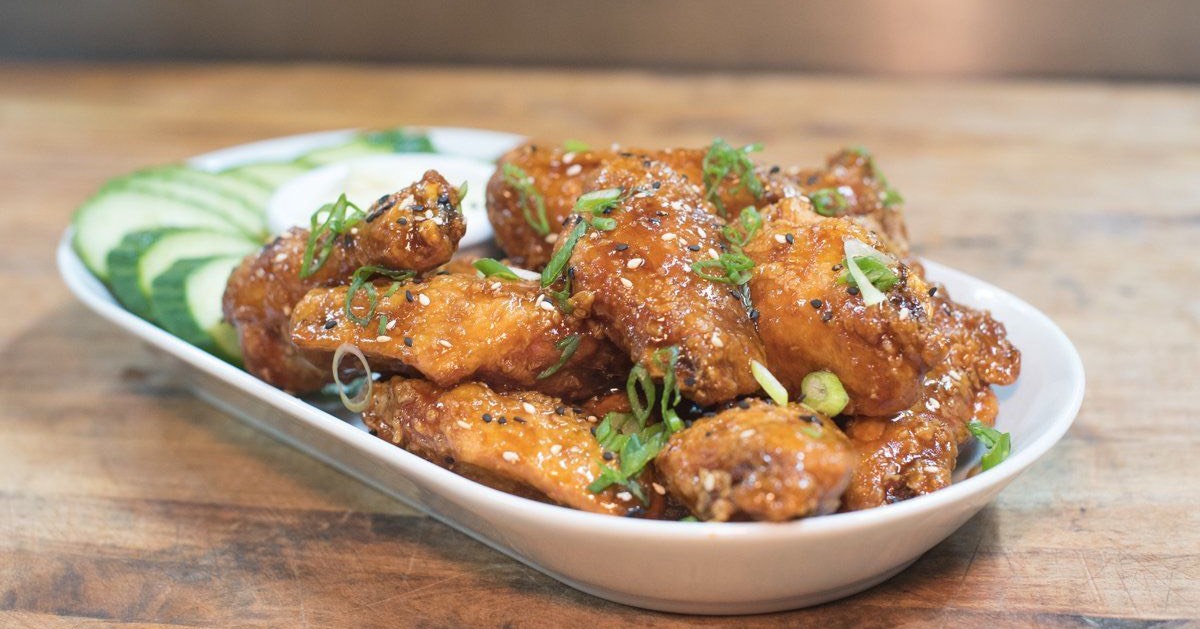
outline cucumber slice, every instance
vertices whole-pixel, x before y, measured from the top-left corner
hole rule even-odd
[[[182,166],[178,166],[168,173],[171,176],[188,181],[198,187],[211,188],[242,200],[260,212],[265,212],[265,208],[273,188],[257,182]]]
[[[115,187],[104,189],[86,202],[76,213],[73,221],[74,229],[73,246],[86,266],[101,280],[108,282],[110,275],[107,263],[109,253],[118,247],[126,235],[136,231],[166,227],[200,227],[225,232],[236,233],[241,231],[220,213],[173,196],[162,196],[139,189]]]
[[[222,171],[218,174],[223,177],[245,180],[263,186],[269,190],[273,190],[295,177],[308,171],[309,167],[293,162],[263,162],[265,163],[250,164]]]
[[[255,250],[260,244],[239,235],[205,230],[161,229],[131,233],[124,238],[120,246],[109,255],[110,283],[114,295],[131,311],[146,319],[152,316],[150,297],[153,280],[181,259],[217,256],[244,256]]]
[[[346,144],[314,150],[302,156],[296,160],[297,165],[313,168],[353,158],[374,155],[391,153],[389,148],[381,144],[370,143],[359,138]]]
[[[235,339],[231,345],[230,326],[223,320],[222,300],[228,278],[241,259],[235,255],[178,260],[152,282],[151,300],[154,316],[163,328],[187,342],[233,362],[241,360]]]
[[[437,151],[426,133],[400,128],[396,128],[362,133],[347,143],[337,146],[317,149],[306,154],[296,160],[300,165],[318,166],[356,157],[385,153],[433,153]]]
[[[158,196],[173,197],[210,210],[221,215],[247,234],[256,237],[265,237],[266,223],[265,212],[262,206],[249,199],[222,188],[213,183],[224,179],[215,175],[178,167],[167,167],[141,171],[111,181],[103,188],[111,190],[135,190]]]

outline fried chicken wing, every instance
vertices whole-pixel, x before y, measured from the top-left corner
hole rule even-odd
[[[626,193],[609,215],[616,223],[612,230],[589,229],[575,245],[568,264],[576,296],[589,295],[592,315],[607,325],[607,332],[614,342],[656,377],[663,377],[666,368],[656,356],[657,351],[675,345],[679,350],[677,373],[683,395],[702,404],[718,403],[759,389],[748,367],[751,360],[763,361],[763,349],[745,308],[728,286],[697,275],[690,266],[723,246],[719,236],[722,221],[702,209],[700,195],[667,166],[634,158],[620,158],[607,163],[590,186],[591,190],[619,188]]]
[[[680,184],[693,187],[701,196],[700,206],[711,213],[722,214],[722,208],[734,213],[747,206],[761,207],[800,193],[793,180],[773,170],[758,168],[755,174],[763,186],[763,192],[757,195],[734,174],[713,183],[713,199],[706,198],[703,164],[708,148],[684,148],[653,150],[631,149],[592,149],[572,152],[557,144],[539,142],[520,145],[500,158],[498,169],[489,182],[487,192],[487,209],[498,243],[515,264],[538,271],[548,262],[564,221],[571,213],[578,198],[598,172],[614,160],[634,160],[659,162],[678,172]],[[543,210],[545,217],[544,227],[540,215]]]
[[[674,434],[654,461],[661,479],[673,496],[687,506],[699,519],[719,521],[738,519],[781,521],[835,511],[849,481],[854,462],[854,453],[848,441],[833,421],[797,404],[782,407],[755,399],[695,422],[691,427]]]
[[[757,327],[766,350],[768,367],[793,396],[800,396],[802,379],[812,371],[829,370],[838,376],[850,397],[849,414],[886,416],[910,407],[920,395],[922,374],[946,354],[947,340],[931,318],[935,306],[928,292],[930,287],[915,273],[900,265],[900,282],[888,292],[885,302],[867,307],[861,295],[838,281],[845,255],[844,240],[852,238],[881,249],[885,246],[859,225],[843,218],[826,218],[814,214],[803,199],[787,199],[764,211],[764,225],[744,250],[755,264],[749,286],[752,302],[759,312]]]
[[[591,512],[619,515],[639,514],[644,510],[638,501],[626,491],[612,487],[595,494],[587,487],[597,479],[603,451],[590,432],[590,424],[554,398],[531,392],[499,393],[480,383],[467,383],[446,390],[424,381],[395,378],[374,385],[370,405],[363,415],[364,422],[382,438],[424,458],[489,486],[530,497],[542,497],[559,504]]]
[[[309,231],[295,227],[247,258],[231,275],[223,299],[223,315],[238,331],[246,370],[278,388],[299,393],[318,389],[331,379],[328,362],[315,365],[303,357],[289,340],[289,317],[295,304],[312,288],[345,283],[356,269],[367,264],[423,271],[448,262],[465,230],[456,189],[434,171],[428,171],[421,180],[396,193],[378,200],[369,210],[364,221],[348,233],[337,236],[325,262],[308,277],[300,277]]]
[[[478,277],[473,274],[436,274],[392,287],[390,282],[378,284],[374,313],[366,325],[346,317],[347,286],[313,290],[296,305],[292,313],[291,342],[326,364],[330,355],[344,342],[358,346],[377,370],[405,372],[404,366],[443,387],[475,379],[502,390],[529,389],[570,400],[580,400],[608,389],[628,372],[629,360],[605,336],[598,322],[563,314],[548,301],[536,282]],[[372,302],[366,291],[359,291],[351,302],[351,312],[361,321],[369,316]],[[559,365],[565,353],[569,359]]]
[[[839,216],[849,217],[877,234],[886,241],[890,249],[909,262],[909,243],[899,195],[890,187],[886,179],[878,170],[872,156],[864,149],[844,149],[829,158],[824,168],[814,169],[790,168],[783,171],[783,176],[791,180],[808,196],[826,195],[827,211]]]
[[[941,296],[934,314],[937,324],[947,330],[952,342],[947,357],[927,374],[922,384],[921,397],[912,407],[891,417],[854,417],[847,422],[846,433],[854,445],[859,460],[844,499],[843,510],[855,510],[869,508],[932,492],[950,485],[960,446],[972,438],[966,425],[973,419],[992,426],[998,411],[998,403],[991,386],[1014,383],[1020,368],[1020,353],[1006,339],[1004,327],[986,313],[955,304]]]

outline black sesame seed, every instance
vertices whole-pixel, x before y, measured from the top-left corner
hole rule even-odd
[[[695,386],[696,380],[694,376],[687,376],[684,380],[684,384],[689,387]]]
[[[647,221],[656,227],[661,225],[661,221],[657,218],[651,218]]]
[[[410,303],[414,302],[414,297],[411,291],[409,290],[405,290],[405,300]]]
[[[661,182],[659,181],[654,181],[651,185],[653,189],[657,190],[661,188]]]
[[[403,336],[403,341],[404,345],[408,347],[412,347],[413,345],[413,340],[411,337],[405,336],[404,338]]]
[[[712,437],[714,434],[714,432],[712,431],[706,431],[705,433],[705,437]]]
[[[615,249],[618,251],[624,251],[628,249],[629,245],[625,243],[619,243],[615,245]]]
[[[785,234],[785,239],[788,244],[794,244],[795,240],[795,239],[792,233],[789,233]]]
[[[749,312],[749,318],[753,321],[757,321],[760,317],[760,311],[756,308],[751,308]]]
[[[645,514],[646,511],[645,508],[639,505],[634,505],[636,506],[631,507],[627,513],[626,512],[626,517],[640,517]]]
[[[387,194],[383,194],[376,202],[377,204],[381,205],[387,202],[390,197],[391,196]]]
[[[808,177],[806,181],[806,185],[815,185],[819,181],[819,177],[816,173]]]
[[[333,328],[337,326],[337,322],[332,319],[328,319],[324,325],[324,329],[328,330]]]
[[[596,426],[595,428],[594,426],[590,428],[590,432],[594,437],[596,433]]]
[[[576,274],[576,269],[573,265],[567,269],[567,274],[569,278],[574,279]]]
[[[555,413],[560,416],[565,414],[567,410],[565,406],[559,406],[555,408]]]
[[[437,199],[438,204],[448,204],[450,201],[450,197],[448,193],[442,193]]]
[[[384,206],[379,206],[374,210],[369,213],[365,219],[365,223],[370,223],[374,221],[384,214],[387,211],[388,207]]]
[[[821,423],[819,418],[813,415],[800,415],[800,420],[810,423],[817,424]]]
[[[610,451],[606,451],[602,454],[602,458],[606,461],[610,461],[614,459],[614,454]]]
[[[823,305],[823,301],[819,299],[814,299],[809,302],[811,307],[815,309],[820,309]]]
[[[643,163],[643,167],[647,168],[651,168],[652,162],[649,160],[644,160]]]
[[[505,425],[507,423],[507,419],[503,416],[499,416],[497,419],[497,423],[501,425]]]
[[[847,288],[847,292],[851,295],[858,295],[860,291],[857,286],[851,286]]]
[[[769,169],[769,174],[773,175],[779,173],[781,169],[782,168],[778,165],[774,165]]]
[[[410,210],[414,213],[421,213],[425,211],[425,207],[421,204],[416,204],[412,206],[411,205]]]
[[[739,409],[746,410],[750,408],[750,404],[748,400],[743,399],[738,401],[737,406]]]
[[[937,291],[938,290],[936,286],[935,287],[931,287],[928,291],[928,295],[932,297],[936,295]]]
[[[397,220],[397,224],[401,225],[405,225],[408,223],[408,219],[405,217],[401,217]]]
[[[378,436],[378,431],[374,429],[369,429],[368,432],[371,436]]]
[[[520,417],[514,416],[513,421],[524,424],[525,422],[526,424],[526,420]]]
[[[484,413],[482,414],[481,419],[486,423],[491,423],[492,419],[492,417],[490,413]]]
[[[699,246],[701,245],[693,244],[687,247],[688,250],[695,252],[700,251],[701,247]]]
[[[821,319],[823,322],[827,322],[831,320],[834,314],[830,311],[826,311],[822,314]]]
[[[832,267],[832,271],[837,272],[841,271],[843,267],[842,267],[841,263],[837,264]]]

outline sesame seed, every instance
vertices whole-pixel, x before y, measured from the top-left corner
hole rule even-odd
[[[834,314],[830,311],[826,311],[822,314],[821,318],[823,322],[827,322],[831,320]]]
[[[926,408],[931,411],[936,411],[940,409],[941,405],[939,401],[934,398],[929,398],[926,403]]]
[[[610,451],[603,451],[602,458],[606,461],[612,461],[615,457],[614,453]]]
[[[497,419],[497,423],[501,425],[505,425],[507,423],[507,419],[503,416],[499,416]]]
[[[430,298],[426,294],[422,293],[417,298],[421,305],[426,306],[430,306]]]
[[[582,166],[579,164],[572,164],[566,171],[567,176],[575,176],[579,174],[582,170]]]
[[[740,438],[747,439],[753,436],[756,432],[756,430],[752,428],[744,430],[740,433]]]
[[[716,250],[712,248],[708,248],[708,255],[713,259],[719,259],[720,256]]]
[[[928,295],[932,297],[936,295],[938,289],[935,285],[934,287],[931,287],[928,291]]]
[[[438,339],[437,344],[443,347],[447,348],[451,348],[452,346],[451,342],[447,340],[443,339]]]
[[[724,346],[724,344],[721,338],[718,333],[714,332],[711,339],[713,346],[720,348]]]
[[[404,345],[408,347],[412,347],[413,345],[413,340],[411,337],[405,336],[404,338],[403,336],[403,341]]]
[[[274,262],[282,262],[286,260],[288,256],[287,252],[279,252],[274,258]]]
[[[820,309],[823,305],[822,300],[818,299],[813,299],[809,302],[811,307],[815,309]]]
[[[556,243],[558,239],[559,235],[556,233],[550,233],[545,236],[545,242],[552,244]]]
[[[331,329],[337,326],[337,322],[332,319],[328,319],[325,323],[323,327],[327,330]]]
[[[701,247],[701,246],[696,244],[692,244],[687,247],[688,250],[695,252],[700,251]]]
[[[715,484],[715,478],[712,473],[705,470],[701,470],[702,484],[705,491],[713,491]]]
[[[775,234],[774,238],[777,243],[784,244],[786,241],[785,236],[782,234]]]
[[[633,284],[628,278],[622,277],[621,276],[620,281],[624,287],[629,288],[633,288]]]
[[[669,241],[674,239],[678,236],[671,232],[667,232],[662,235],[661,238],[664,241]]]
[[[392,340],[390,336],[386,335],[378,335],[375,340],[378,342],[382,343],[389,342]]]
[[[535,306],[540,306],[545,300],[545,295],[540,293],[536,296],[535,302]]]
[[[459,420],[456,422],[458,426],[464,429],[470,429],[470,424],[465,421],[461,420]]]
[[[502,454],[502,458],[506,461],[510,463],[516,463],[520,459],[519,455],[515,452],[511,451],[504,451]]]
[[[424,217],[427,219],[432,219],[434,216],[433,209],[429,209],[425,211]]]
[[[628,249],[629,245],[625,243],[619,243],[614,246],[616,251],[624,251]]]
[[[652,487],[655,492],[660,495],[665,495],[666,491],[664,487],[660,484],[656,482],[652,482]]]
[[[393,319],[388,322],[385,326],[387,330],[393,330],[396,326],[398,320]]]
[[[851,286],[847,288],[847,290],[848,294],[853,295],[858,295],[860,291],[857,286]]]
[[[539,307],[544,310],[551,312],[555,310],[555,306],[551,303],[546,301],[539,302]]]
[[[531,403],[527,402],[523,402],[522,405],[523,410],[530,414],[536,414],[536,409]]]
[[[413,302],[415,298],[412,292],[411,291],[406,289],[405,292],[405,298],[406,302],[411,303]]]
[[[489,287],[492,291],[499,291],[502,287],[501,282],[497,281],[490,284]]]
[[[550,449],[551,454],[557,456],[562,452],[562,445],[558,444],[553,444]]]
[[[942,470],[936,466],[928,465],[923,467],[923,471],[928,474],[939,474]]]
[[[565,406],[561,405],[558,405],[554,410],[555,414],[560,415],[560,416],[565,414],[567,410]]]
[[[644,264],[644,260],[641,258],[633,258],[627,262],[626,267],[630,269],[635,269],[642,266]]]
[[[616,497],[620,500],[624,501],[628,501],[632,499],[632,494],[627,491],[621,491],[616,494]]]

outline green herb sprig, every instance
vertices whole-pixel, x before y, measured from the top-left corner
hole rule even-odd
[[[745,146],[740,149],[735,148],[720,138],[715,138],[702,161],[703,182],[705,187],[705,198],[715,206],[721,216],[726,216],[726,209],[719,196],[720,183],[733,176],[738,182],[731,192],[747,190],[757,199],[762,197],[765,189],[755,173],[755,165],[748,155],[762,150],[762,144],[754,144]]]
[[[364,220],[365,214],[361,208],[347,200],[346,194],[341,194],[335,202],[323,205],[310,216],[310,232],[306,243],[299,273],[301,280],[310,277],[323,267],[331,254],[337,237],[346,233],[353,227]]]
[[[541,193],[533,184],[531,177],[521,168],[511,163],[505,163],[502,167],[502,176],[505,183],[516,191],[518,195],[518,201],[525,219],[538,235],[545,236],[550,233],[550,228],[546,213],[545,202]]]

